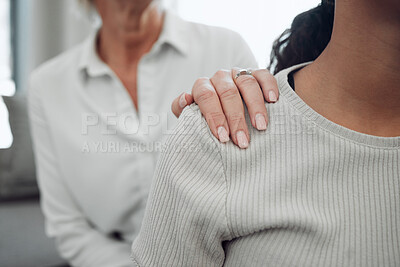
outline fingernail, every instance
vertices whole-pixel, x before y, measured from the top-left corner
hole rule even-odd
[[[249,144],[246,134],[242,131],[238,131],[236,135],[239,147],[243,149],[248,147],[249,145]]]
[[[228,142],[229,140],[229,136],[225,128],[221,126],[221,127],[218,128],[218,134],[219,140],[223,143]]]
[[[270,90],[272,91],[269,91],[269,98],[270,102],[276,102],[277,101],[277,97],[274,91]]]
[[[187,102],[185,98],[185,94],[182,94],[179,100],[179,105],[181,108],[185,108],[187,104]]]
[[[264,116],[265,115],[259,114],[258,113],[255,117],[256,124],[256,128],[259,130],[265,130],[267,129],[267,125],[266,120]]]

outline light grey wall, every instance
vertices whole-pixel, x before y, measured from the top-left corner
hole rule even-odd
[[[17,45],[15,48],[17,53],[16,64],[16,77],[17,89],[22,91],[27,89],[29,76],[32,71],[40,64],[66,50],[83,41],[88,34],[94,29],[93,25],[87,17],[86,13],[79,5],[76,0],[17,0],[17,27],[16,31],[17,37]]]

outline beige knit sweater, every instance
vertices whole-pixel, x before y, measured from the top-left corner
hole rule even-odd
[[[197,106],[186,108],[174,135],[170,137],[158,165],[141,231],[132,248],[132,259],[139,266],[326,266],[400,266],[400,137],[390,138],[375,137],[355,132],[335,124],[322,117],[305,104],[288,85],[287,76],[296,66],[277,75],[281,96],[276,104],[267,104],[270,120],[267,132],[259,132],[251,127],[251,144],[247,150],[241,150],[231,143],[221,144],[212,136]]]

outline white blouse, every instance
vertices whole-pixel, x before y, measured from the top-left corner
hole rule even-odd
[[[167,12],[162,34],[150,52],[141,59],[138,68],[138,98],[139,108],[137,113],[126,89],[110,68],[97,57],[95,46],[96,34],[92,35],[82,44],[45,63],[32,74],[29,95],[29,107],[42,205],[46,220],[46,230],[49,236],[55,238],[60,254],[75,266],[128,266],[132,263],[129,258],[130,244],[139,231],[153,174],[163,138],[171,133],[176,121],[170,110],[171,103],[181,92],[190,90],[196,78],[203,76],[210,76],[219,69],[237,66],[246,67],[257,67],[255,59],[246,43],[238,34],[224,29],[186,22]]]

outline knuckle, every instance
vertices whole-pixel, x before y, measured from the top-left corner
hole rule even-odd
[[[229,74],[230,76],[230,72],[228,70],[222,69],[220,70],[219,70],[214,74],[213,78],[218,79],[225,79]]]
[[[226,84],[227,85],[221,86],[223,87],[218,90],[219,97],[222,99],[231,99],[236,97],[239,96],[239,93],[237,89],[230,85]]]
[[[228,118],[228,121],[229,125],[235,128],[239,128],[240,125],[245,124],[245,119],[243,115],[244,114],[238,113],[232,113],[234,114],[229,114],[227,120]]]
[[[194,88],[195,90],[195,88],[209,83],[209,81],[210,83],[209,78],[205,77],[201,77],[199,78],[195,81]]]
[[[244,76],[240,76],[237,80],[237,83],[241,86],[248,86],[253,84],[257,81],[256,80],[253,76],[249,75],[242,75]]]
[[[207,87],[200,87],[199,86],[198,91],[195,96],[196,100],[196,102],[203,102],[208,101],[214,97],[215,92],[211,90]]]
[[[260,79],[264,80],[269,83],[275,83],[276,81],[275,77],[266,69],[262,69],[253,74]]]
[[[253,71],[253,73],[261,75],[271,75],[268,69],[260,69]]]
[[[210,121],[211,120],[215,122],[216,123],[223,123],[225,120],[225,115],[223,113],[219,112],[211,112],[205,115],[207,121]]]
[[[210,81],[208,78],[203,77],[197,79],[193,87],[192,92],[193,97],[196,99],[196,103],[198,101],[203,101],[212,98],[215,93]]]

